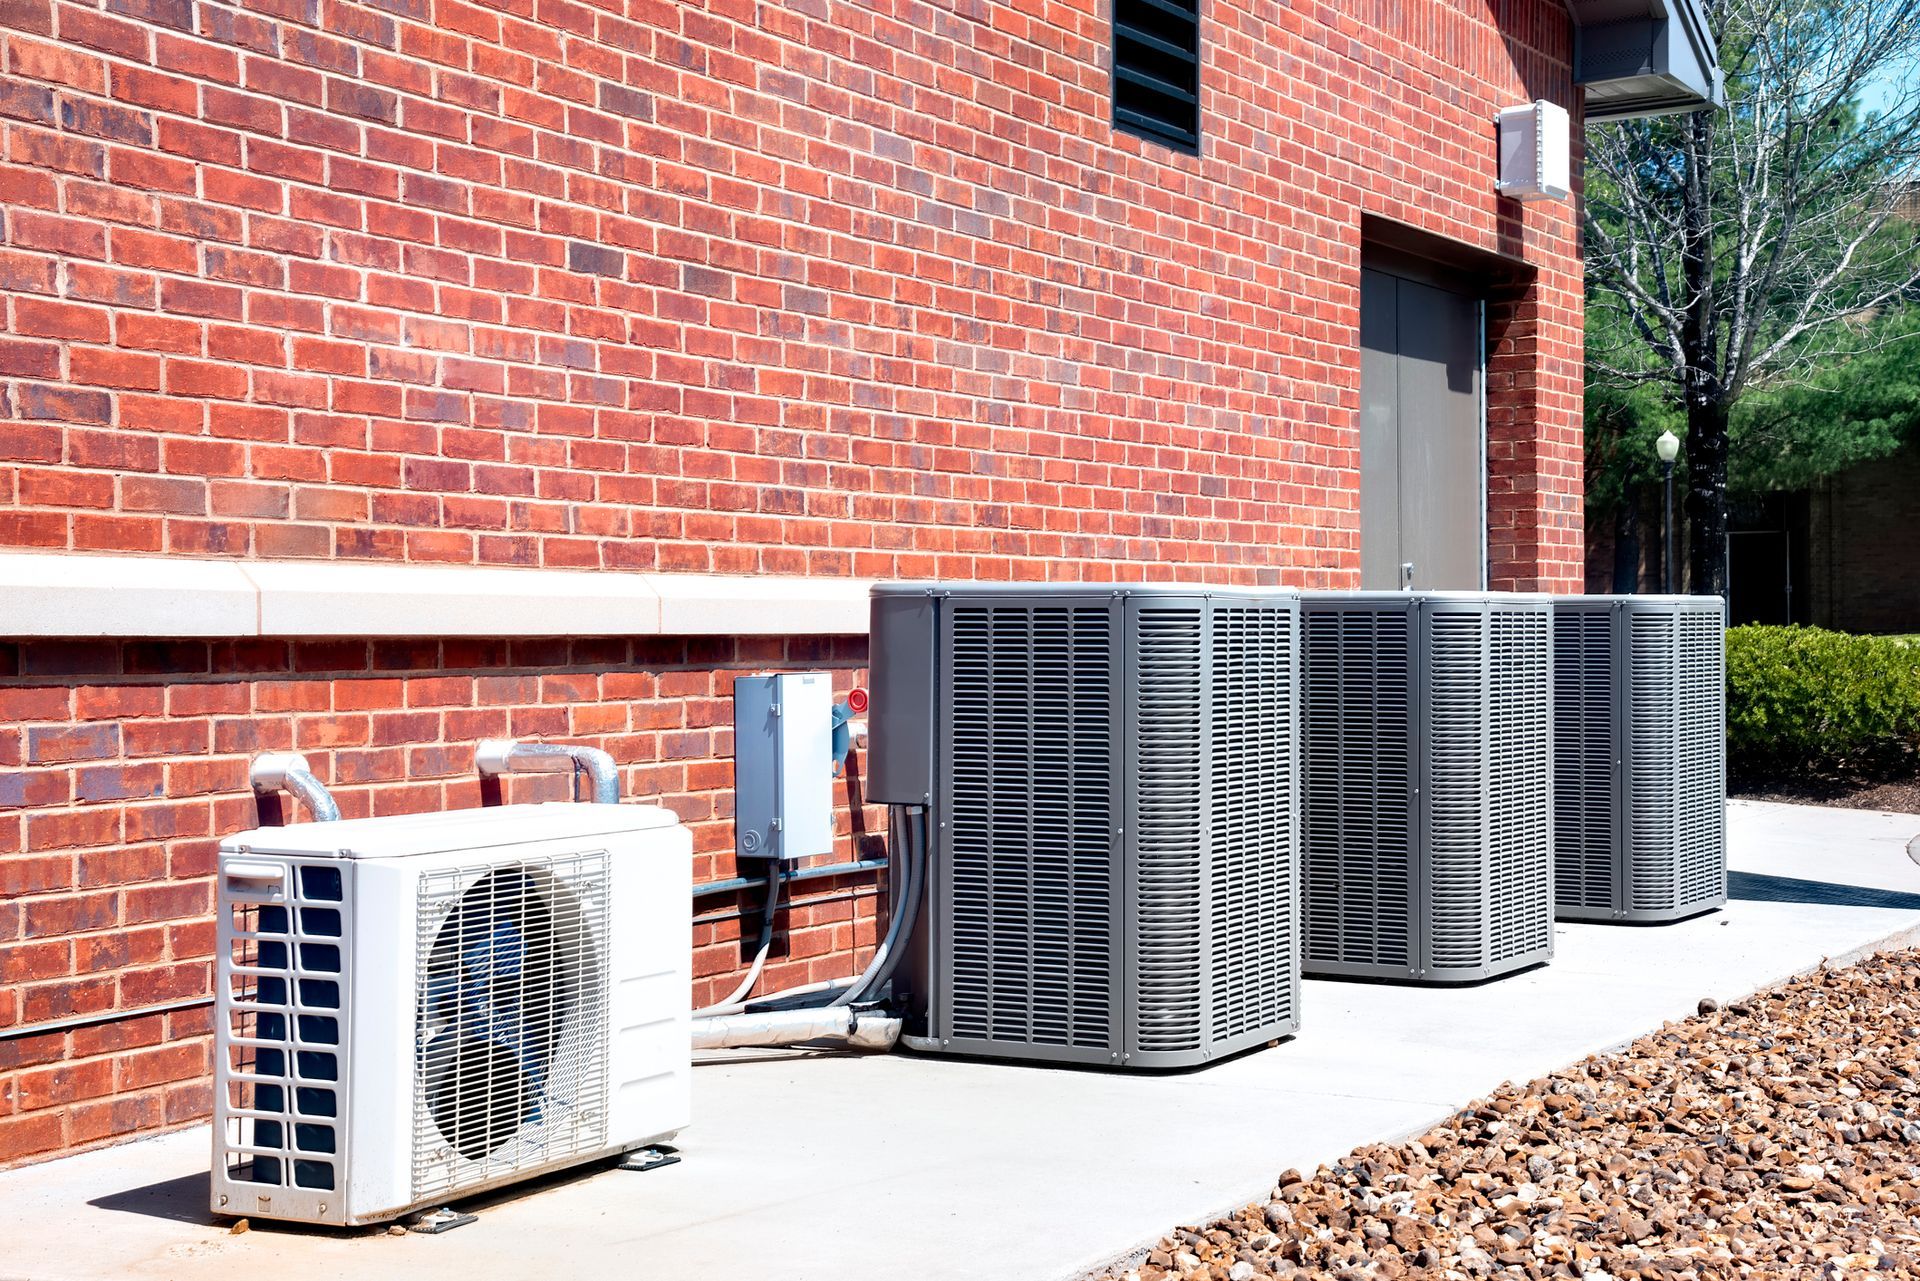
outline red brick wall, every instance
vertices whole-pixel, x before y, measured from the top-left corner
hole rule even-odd
[[[1920,508],[1920,448],[1909,447],[1887,458],[1842,472],[1812,490],[1809,508],[1807,582],[1794,584],[1795,592],[1808,595],[1808,614],[1815,624],[1848,632],[1910,634],[1920,630],[1920,558],[1915,555],[1914,523]]]
[[[480,802],[472,745],[480,738],[508,735],[593,743],[632,765],[622,769],[623,794],[671,806],[694,830],[696,880],[733,877],[731,679],[734,669],[830,668],[844,687],[860,676],[865,641],[651,642],[591,639],[518,642],[50,642],[0,647],[0,1029],[90,1013],[141,1008],[209,993],[214,945],[212,870],[218,838],[256,824],[246,767],[256,751],[301,750],[350,817],[476,806]],[[0,1041],[0,1162],[205,1115],[209,1109],[210,1023],[205,1008]],[[762,990],[846,975],[873,940],[876,879],[871,875],[795,883]],[[720,918],[696,927],[695,1002],[723,995],[758,927],[759,891],[702,898],[694,914]],[[828,862],[884,853],[884,810],[849,811],[845,784],[838,793],[842,842]],[[566,799],[564,775],[521,775],[506,779],[506,802]]]
[[[1542,275],[1499,343],[1522,357],[1494,386],[1498,577],[1521,583],[1577,581],[1580,299],[1574,213],[1563,203],[1522,211],[1494,196],[1493,110],[1540,95],[1570,104],[1569,20],[1558,0],[1487,4],[1400,0],[1299,9],[1264,0],[1208,4],[1203,155],[1181,156],[1109,128],[1106,5],[689,2],[209,0],[4,1],[6,339],[0,345],[0,546],[716,571],[992,576],[1074,573],[1053,561],[1196,566],[1222,578],[1341,585],[1355,573],[1358,225],[1363,211],[1533,261]]]
[[[378,0],[0,0],[0,548],[861,576],[1173,576],[1343,587],[1357,579],[1358,290],[1362,215],[1403,223],[1531,267],[1489,310],[1490,545],[1496,586],[1578,588],[1581,297],[1575,213],[1564,203],[1521,208],[1494,197],[1494,109],[1542,96],[1571,105],[1569,18],[1559,0],[1374,0],[1299,9],[1270,0],[1212,0],[1205,6],[1202,155],[1179,156],[1108,127],[1108,14],[1103,0],[976,4],[755,0]],[[119,961],[84,952],[100,936],[147,940],[128,973],[205,981],[206,851],[248,818],[238,782],[243,756],[285,730],[349,779],[349,805],[469,803],[465,749],[500,716],[485,681],[535,681],[512,729],[609,741],[642,790],[678,795],[709,849],[725,849],[723,752],[708,739],[711,695],[607,688],[664,659],[478,653],[451,641],[400,684],[383,684],[390,646],[365,650],[344,683],[301,663],[333,646],[117,647],[28,646],[6,697],[41,701],[0,719],[0,787],[32,790],[0,805],[1,927],[24,932],[27,905],[70,898],[100,914],[5,947],[0,1020],[130,995]],[[192,1015],[170,1027],[128,1022],[111,1035],[155,1039],[176,1090],[90,1036],[6,1043],[1,1055],[88,1066],[81,1076],[8,1068],[0,1090],[1,1159],[197,1112],[204,1047]],[[155,835],[142,816],[178,809],[200,826]],[[328,742],[383,725],[392,745]],[[415,708],[409,678],[453,701]],[[148,691],[122,710],[94,687]],[[209,690],[243,703],[187,711]]]

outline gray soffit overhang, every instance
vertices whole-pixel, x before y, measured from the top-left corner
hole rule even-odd
[[[1589,121],[1688,112],[1723,104],[1724,92],[1715,49],[1699,0],[1566,0],[1577,24],[1575,81],[1584,89],[1586,117]]]

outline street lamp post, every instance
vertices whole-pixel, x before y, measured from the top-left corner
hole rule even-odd
[[[1662,432],[1655,442],[1656,453],[1662,465],[1664,496],[1662,583],[1662,594],[1671,594],[1673,590],[1673,471],[1680,445],[1679,438],[1669,430]]]

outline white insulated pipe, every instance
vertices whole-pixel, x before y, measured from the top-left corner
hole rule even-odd
[[[842,1006],[770,1011],[696,1019],[693,1024],[693,1048],[712,1049],[790,1045],[813,1040],[838,1040],[858,1049],[890,1050],[899,1038],[902,1020],[872,1012],[858,1012]]]
[[[583,746],[529,742],[511,739],[487,739],[476,745],[475,767],[483,777],[512,772],[584,772],[591,782],[591,802],[599,804],[618,804],[620,799],[617,766],[611,755],[600,749]]]
[[[257,755],[250,764],[249,783],[256,796],[285,791],[305,804],[314,822],[338,821],[341,815],[337,804],[326,788],[313,773],[305,755],[293,752],[271,752]]]

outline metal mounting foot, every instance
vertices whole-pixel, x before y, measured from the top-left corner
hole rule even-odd
[[[622,1159],[617,1168],[625,1171],[643,1172],[680,1162],[681,1158],[676,1149],[665,1145],[653,1145],[632,1150]]]
[[[478,1216],[470,1213],[460,1213],[449,1207],[440,1207],[420,1213],[407,1226],[408,1232],[436,1235],[476,1222]]]

